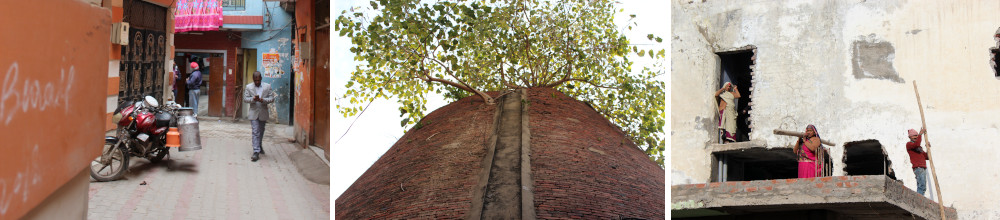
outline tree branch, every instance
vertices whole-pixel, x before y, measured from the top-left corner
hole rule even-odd
[[[493,98],[487,94],[478,90],[474,89],[470,86],[454,75],[452,70],[445,65],[442,61],[424,56],[424,60],[430,60],[439,64],[445,69],[445,73],[451,76],[456,79],[459,83],[452,82],[448,80],[437,78],[432,77],[425,73],[426,81],[435,81],[447,84],[476,94],[482,97],[488,105],[492,105],[495,103]]]
[[[573,81],[578,81],[587,83],[595,87],[609,89],[620,89],[620,88],[604,86],[596,84],[587,80],[582,79],[570,78],[565,78],[562,80],[560,80],[544,86],[552,88],[566,82]]]

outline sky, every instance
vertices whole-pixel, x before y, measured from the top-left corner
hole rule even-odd
[[[349,101],[339,99],[346,91],[345,85],[358,62],[354,61],[353,55],[349,50],[351,43],[349,38],[335,35],[331,38],[332,84],[332,110],[331,140],[333,144],[331,151],[331,198],[335,200],[384,153],[402,136],[404,131],[400,124],[403,119],[399,114],[397,99],[379,99],[371,103],[370,107],[360,116],[345,117],[336,109],[337,105],[349,105]],[[650,44],[645,35],[652,34],[663,38],[663,43],[651,45],[641,45],[656,51],[664,48],[668,57],[664,58],[664,64],[669,65],[670,11],[669,1],[657,1],[629,0],[618,6],[625,11],[615,13],[615,24],[625,25],[631,13],[638,15],[633,21],[639,23],[632,29],[619,28],[635,44]],[[370,8],[368,0],[335,0],[332,9],[331,20],[339,16],[341,11],[348,10],[355,5]],[[447,104],[442,96],[432,93],[428,98],[425,115]],[[642,58],[633,56],[630,60],[634,61],[632,71],[642,70],[644,66],[652,66],[652,61],[646,57]],[[668,74],[663,74],[658,78],[667,84],[665,97],[670,97]],[[667,117],[664,129],[665,133],[669,134],[670,117]],[[670,164],[669,150],[664,153],[666,159],[665,164]],[[665,135],[666,143],[670,143],[669,135]],[[670,104],[667,98],[666,103],[668,114]],[[665,70],[669,70],[669,66],[664,66]]]

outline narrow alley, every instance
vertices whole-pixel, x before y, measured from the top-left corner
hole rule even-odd
[[[263,142],[265,153],[258,162],[251,162],[251,126],[246,119],[234,123],[231,118],[199,117],[203,149],[197,151],[179,152],[174,148],[162,162],[154,164],[144,159],[132,158],[130,168],[122,180],[107,182],[97,182],[92,179],[89,186],[88,219],[220,219],[223,215],[228,219],[326,219],[330,217],[329,192],[329,176],[321,177],[327,181],[312,182],[301,174],[295,163],[301,166],[325,166],[327,174],[329,165],[310,149],[304,150],[289,141],[292,137],[291,126],[272,123],[268,124]]]

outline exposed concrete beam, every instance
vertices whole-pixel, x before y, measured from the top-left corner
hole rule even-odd
[[[796,210],[825,209],[848,215],[868,216],[872,214],[887,214],[883,217],[900,216],[907,213],[925,219],[940,219],[938,204],[906,187],[900,182],[879,174],[871,176],[844,176],[752,181],[680,185],[672,186],[671,193],[672,211],[711,209],[731,214],[771,212]],[[957,214],[954,208],[947,208],[948,219],[955,219]],[[857,213],[856,210],[871,210],[867,213]]]

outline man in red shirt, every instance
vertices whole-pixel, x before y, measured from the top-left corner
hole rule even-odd
[[[916,177],[917,185],[917,192],[923,195],[926,189],[927,176],[926,173],[926,167],[927,153],[921,148],[920,143],[922,140],[922,135],[927,131],[923,127],[919,133],[913,129],[909,129],[908,131],[910,142],[906,142],[906,148]],[[930,147],[928,144],[928,150]]]

